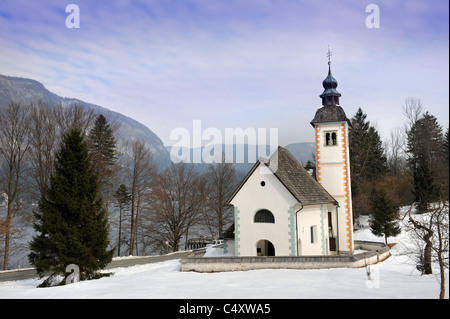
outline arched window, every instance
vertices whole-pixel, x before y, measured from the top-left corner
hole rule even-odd
[[[325,135],[325,146],[333,146],[337,145],[337,132],[326,132]]]
[[[332,145],[337,145],[337,135],[334,131],[332,134]]]
[[[273,214],[268,210],[264,209],[262,209],[257,212],[254,217],[254,222],[257,223],[275,223],[275,219]]]

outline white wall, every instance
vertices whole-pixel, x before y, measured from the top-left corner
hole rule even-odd
[[[335,216],[335,209],[333,205],[315,205],[302,207],[278,179],[274,174],[260,174],[257,168],[231,202],[235,207],[235,250],[236,256],[257,256],[257,245],[260,240],[268,240],[275,246],[275,256],[318,255],[328,255],[328,211],[332,211]],[[275,223],[254,223],[254,216],[260,209],[266,209],[272,212],[275,218]],[[315,226],[316,231],[315,242],[311,244],[311,226]],[[260,185],[264,180],[265,186]],[[301,246],[297,246],[300,240]]]
[[[328,237],[325,231],[327,221],[325,220],[326,214],[326,205],[315,205],[311,206],[306,206],[297,213],[298,245],[298,251],[301,256],[314,255],[326,255],[327,250],[326,247],[327,243],[326,241]],[[311,242],[311,227],[314,227],[315,231],[314,242]]]
[[[236,249],[235,251],[237,256],[257,256],[257,250],[256,248],[258,241],[265,239],[271,242],[275,246],[275,256],[289,256],[291,253],[290,245],[291,239],[289,223],[289,209],[296,204],[295,198],[288,192],[275,175],[271,174],[261,174],[257,168],[233,199],[231,203],[238,209],[238,219],[235,219],[235,237]],[[254,223],[254,215],[261,209],[266,209],[272,212],[275,218],[275,223]],[[261,181],[265,181],[265,186],[261,186]]]
[[[318,151],[316,158],[318,181],[339,203],[338,216],[337,220],[339,224],[339,251],[353,251],[353,232],[352,209],[351,192],[350,163],[348,143],[348,124],[345,122],[332,123],[316,124],[316,152]],[[325,146],[325,133],[336,130],[338,141],[336,146]]]

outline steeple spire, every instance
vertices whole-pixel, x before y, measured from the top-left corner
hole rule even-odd
[[[332,51],[331,52],[330,47],[328,44],[327,58],[328,56],[328,63],[329,67],[331,65],[331,61]]]
[[[324,91],[320,96],[322,99],[322,105],[324,106],[328,106],[339,105],[339,98],[341,95],[336,89],[338,85],[337,80],[332,76],[331,69],[331,62],[332,50],[331,52],[329,45],[327,53],[329,69],[328,75],[325,79],[322,84],[325,90]]]

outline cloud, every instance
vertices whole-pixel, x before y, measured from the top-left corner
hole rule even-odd
[[[137,119],[153,130],[167,143],[171,130],[176,127],[191,127],[193,119],[201,119],[206,127],[280,127],[282,144],[313,139],[309,122],[320,105],[321,83],[327,73],[326,52],[328,43],[333,47],[333,73],[338,80],[344,108],[350,117],[360,105],[370,116],[378,117],[383,124],[387,113],[401,117],[401,111],[392,111],[393,105],[400,107],[405,97],[416,95],[429,103],[438,119],[448,118],[448,72],[441,71],[448,68],[448,30],[440,27],[448,21],[448,2],[410,1],[406,2],[378,1],[381,17],[381,29],[366,29],[365,4],[353,1],[259,0],[212,0],[92,1],[80,0],[81,29],[65,28],[65,5],[58,1],[31,2],[22,0],[6,0],[0,11],[0,28],[3,32],[0,41],[0,74],[29,77],[41,81],[48,88],[59,95],[78,98],[110,108]],[[390,123],[384,130],[396,123]]]

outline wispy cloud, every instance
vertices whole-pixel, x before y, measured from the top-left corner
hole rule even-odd
[[[151,128],[167,143],[171,129],[178,126],[189,127],[194,119],[201,119],[206,127],[279,127],[281,143],[313,140],[309,123],[320,103],[321,83],[327,72],[325,52],[329,43],[333,46],[333,72],[339,82],[339,89],[343,95],[341,102],[350,117],[361,106],[385,131],[396,124],[401,116],[401,105],[407,96],[418,96],[447,127],[448,123],[448,71],[448,36],[448,1],[377,1],[381,12],[381,29],[366,29],[365,3],[359,1],[265,0],[228,0],[76,1],[81,13],[81,29],[67,29],[65,7],[60,1],[43,1],[5,0],[0,9],[0,73],[34,78],[59,95],[75,97],[113,109],[139,120]]]

